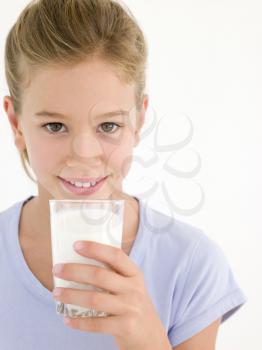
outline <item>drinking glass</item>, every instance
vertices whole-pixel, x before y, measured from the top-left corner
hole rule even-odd
[[[122,241],[124,200],[54,200],[49,200],[51,233],[52,261],[53,265],[60,263],[76,263],[94,265],[102,267],[110,270],[110,267],[99,261],[86,257],[81,256],[74,250],[73,245],[75,241],[84,240],[92,241],[121,248]],[[77,305],[69,304],[65,304],[56,300],[56,312],[65,316],[73,317],[105,317],[109,315],[102,310],[97,310],[90,308],[85,308]],[[53,276],[55,287],[73,288],[84,290],[96,290],[106,293],[110,292],[90,284],[85,284],[73,281],[69,281]]]

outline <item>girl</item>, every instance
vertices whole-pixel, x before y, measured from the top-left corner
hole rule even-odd
[[[148,97],[145,93],[145,74],[148,52],[144,36],[131,12],[118,2],[110,0],[40,0],[29,3],[11,29],[6,40],[5,57],[6,78],[11,96],[4,96],[4,106],[25,171],[37,185],[38,194],[16,203],[0,214],[0,273],[3,283],[0,293],[0,345],[4,350],[26,349],[131,350],[214,350],[219,325],[230,317],[246,300],[234,277],[222,249],[199,229],[158,212],[149,207],[140,199],[122,192],[122,183],[131,166],[133,148],[139,143],[140,132],[148,105]],[[85,264],[67,264],[52,266],[50,232],[49,201],[53,199],[125,199],[122,249],[92,242],[77,242],[73,248],[82,256],[92,258],[110,266],[110,270]],[[111,313],[109,317],[79,318],[63,318],[55,312],[55,300]],[[53,280],[54,275],[62,279],[91,284],[109,291],[110,293],[63,288],[54,289]],[[30,176],[30,166],[36,176],[36,181]],[[78,191],[77,186],[90,187]]]

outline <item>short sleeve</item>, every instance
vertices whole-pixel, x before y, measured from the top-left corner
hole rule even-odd
[[[176,346],[195,335],[222,316],[222,323],[233,315],[246,301],[246,297],[239,287],[234,277],[226,257],[219,245],[204,235],[197,244],[192,254],[187,271],[185,273],[185,278],[182,292],[180,295],[179,300],[173,303],[171,322],[168,332],[169,339],[172,346]],[[175,300],[175,294],[173,299]]]

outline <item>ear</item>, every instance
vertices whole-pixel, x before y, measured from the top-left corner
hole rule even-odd
[[[142,127],[143,127],[145,120],[145,115],[148,107],[149,101],[149,97],[148,95],[144,95],[143,104],[141,109],[138,114],[137,121],[137,128],[135,134],[135,138],[134,147],[136,147],[140,141],[140,132]]]
[[[24,150],[26,146],[25,144],[23,135],[19,125],[19,117],[15,113],[13,104],[12,99],[10,96],[5,96],[3,100],[3,106],[6,113],[8,117],[9,122],[13,132],[15,144],[18,149],[22,151]]]

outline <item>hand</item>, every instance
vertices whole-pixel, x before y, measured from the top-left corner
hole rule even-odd
[[[82,242],[82,249],[75,249],[80,255],[97,260],[109,266],[112,270],[101,267],[86,264],[72,263],[63,264],[62,271],[54,275],[60,278],[85,284],[90,284],[108,291],[111,293],[97,291],[83,290],[67,288],[58,288],[62,292],[60,296],[55,296],[55,299],[67,304],[73,304],[106,312],[111,315],[107,317],[75,318],[69,318],[68,326],[83,331],[102,333],[113,335],[118,345],[121,350],[127,350],[166,349],[170,349],[170,345],[165,330],[151,301],[144,284],[143,274],[124,252],[122,249],[95,242],[87,241]]]

